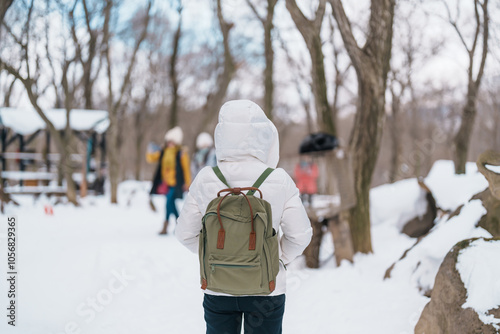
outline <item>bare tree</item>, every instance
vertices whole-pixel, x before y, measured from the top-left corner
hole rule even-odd
[[[157,132],[150,127],[154,122],[163,132],[166,123],[174,127],[177,123],[177,114],[174,122],[168,122],[169,115],[164,111],[169,109],[164,105],[164,101],[170,98],[168,92],[178,96],[178,73],[176,68],[178,52],[174,50],[169,56],[165,51],[168,41],[164,36],[171,33],[169,26],[169,19],[161,11],[153,15],[150,29],[143,50],[147,50],[147,54],[139,64],[143,66],[136,66],[131,80],[134,82],[135,91],[142,91],[139,96],[132,96],[129,105],[130,118],[133,123],[135,138],[133,142],[133,173],[136,179],[140,180],[144,157],[144,142],[149,135]],[[178,113],[178,102],[174,101],[180,97],[173,97],[170,106],[171,112]],[[177,88],[160,84],[167,81],[169,77],[176,82]],[[178,35],[180,37],[179,22],[175,33],[174,40]],[[162,114],[166,121],[158,121]],[[173,42],[174,49],[179,40]],[[126,146],[123,151],[128,151]],[[124,169],[124,175],[128,171]],[[174,65],[174,71],[171,70]]]
[[[394,14],[395,0],[372,0],[368,34],[364,47],[359,47],[351,29],[351,24],[344,10],[342,0],[329,0],[335,18],[347,51],[357,75],[358,85],[358,103],[356,116],[350,141],[350,152],[353,163],[356,199],[356,205],[349,212],[349,221],[352,234],[354,251],[366,253],[372,252],[369,207],[369,193],[373,173],[380,146],[385,112],[385,95],[387,80],[390,64],[392,41],[392,31]]]
[[[401,134],[401,124],[400,120],[402,98],[407,88],[407,83],[400,79],[398,73],[395,71],[391,71],[392,75],[389,82],[389,89],[391,96],[391,112],[388,118],[389,127],[391,139],[391,158],[389,170],[389,182],[393,183],[397,180],[398,176],[402,147]]]
[[[86,35],[84,38],[78,37],[77,31],[77,25],[75,21],[75,7],[70,11],[69,15],[71,26],[71,34],[75,47],[77,61],[81,64],[82,72],[82,82],[84,105],[84,109],[93,109],[94,105],[93,100],[93,87],[99,75],[102,66],[101,53],[103,45],[103,41],[98,38],[103,35],[102,30],[103,23],[95,24],[94,20],[101,19],[97,8],[90,8],[87,0],[80,0],[83,8],[83,16],[85,24]],[[95,65],[97,61],[97,66]]]
[[[422,21],[422,16],[417,14],[420,9],[418,5],[412,4],[405,11],[400,7],[396,8],[397,12],[395,21],[393,53],[400,56],[392,59],[391,68],[389,75],[389,89],[391,97],[391,108],[388,117],[388,128],[391,139],[391,154],[389,172],[389,181],[394,182],[401,176],[400,169],[403,153],[403,134],[408,132],[411,144],[410,156],[414,152],[418,152],[422,132],[420,128],[422,121],[422,116],[419,112],[419,103],[413,80],[414,74],[431,58],[439,53],[444,42],[440,36],[426,36],[420,27],[427,25],[427,21]],[[412,175],[417,177],[424,176],[422,166],[424,162],[420,154],[415,154],[413,162]],[[414,19],[418,17],[418,25]]]
[[[471,46],[469,46],[464,35],[457,22],[460,14],[460,6],[457,1],[457,16],[454,18],[448,5],[444,0],[443,3],[446,8],[448,17],[448,21],[454,29],[467,53],[469,58],[467,94],[465,104],[463,108],[460,127],[454,139],[455,147],[455,172],[458,174],[464,174],[474,122],[477,112],[477,103],[479,88],[484,72],[488,50],[489,26],[488,0],[478,1],[480,0],[474,0],[474,8],[475,28]],[[476,49],[479,45],[482,36],[482,50],[479,54],[479,68],[477,74],[474,75],[475,62],[477,61]]]
[[[292,56],[288,47],[283,39],[278,32],[278,38],[281,47],[285,53],[286,58],[292,72],[292,80],[295,86],[297,92],[299,96],[300,101],[304,109],[306,116],[307,129],[308,133],[314,132],[316,127],[313,121],[311,107],[311,100],[309,95],[312,91],[312,84],[307,76],[302,73],[301,69],[305,65],[301,62],[295,60]],[[302,87],[302,83],[307,83],[307,94]]]
[[[176,68],[178,57],[179,46],[182,34],[182,2],[183,1],[179,0],[177,9],[178,15],[178,23],[177,28],[174,34],[172,45],[172,53],[170,59],[169,70],[169,74],[171,85],[172,101],[170,111],[169,127],[172,128],[176,126],[178,122],[178,110],[179,94],[178,92],[179,88],[179,84],[178,73]]]
[[[264,110],[269,119],[272,119],[274,88],[273,76],[274,66],[274,53],[272,39],[273,24],[274,10],[278,0],[267,0],[267,13],[265,17],[259,14],[258,10],[251,0],[245,0],[248,4],[257,18],[261,23],[264,29],[264,55],[265,59],[264,80],[264,87],[265,91],[264,98]]]
[[[335,40],[335,30],[334,19],[330,16],[328,21],[330,29],[330,43],[332,44],[333,54],[333,63],[335,74],[335,81],[333,87],[333,99],[331,108],[334,120],[337,121],[337,115],[340,108],[339,103],[340,89],[346,88],[345,83],[347,76],[348,72],[352,65],[349,61],[348,65],[341,69],[340,62],[340,58],[342,50],[338,45]]]
[[[4,69],[10,74],[23,84],[29,99],[35,110],[46,124],[51,136],[52,137],[61,156],[61,165],[67,186],[67,197],[70,202],[77,205],[76,188],[72,176],[73,171],[70,160],[71,149],[70,144],[71,130],[69,114],[72,93],[68,81],[67,73],[70,66],[74,60],[65,58],[63,63],[62,70],[63,75],[61,81],[64,86],[64,90],[66,98],[65,104],[68,108],[66,114],[66,125],[64,133],[64,137],[56,128],[39,105],[39,99],[45,92],[48,87],[42,88],[39,80],[42,74],[41,65],[41,56],[36,50],[36,45],[32,46],[31,43],[37,39],[30,36],[33,31],[33,18],[35,9],[33,0],[32,0],[27,9],[26,20],[20,36],[16,35],[10,27],[4,24],[9,34],[21,50],[21,63],[18,68],[0,59],[0,68]]]
[[[302,35],[308,49],[311,58],[312,70],[311,74],[315,106],[318,117],[318,122],[321,130],[336,136],[336,127],[335,120],[332,114],[328,100],[324,64],[324,55],[322,49],[322,42],[320,34],[324,15],[326,8],[326,0],[320,0],[313,20],[309,20],[303,13],[298,6],[295,0],[286,0],[286,6],[297,28]]]
[[[208,128],[210,121],[214,119],[222,104],[227,91],[228,87],[236,72],[236,66],[229,43],[229,37],[230,31],[234,25],[224,19],[221,2],[220,0],[216,0],[216,9],[219,26],[222,34],[223,40],[224,57],[223,70],[217,78],[215,86],[216,90],[208,95],[205,103],[202,109],[203,111],[203,116],[197,132],[200,133]]]
[[[10,101],[14,88],[15,84],[17,80],[14,76],[13,78],[7,89],[4,94],[4,101],[3,103],[5,107],[10,107],[11,104]]]
[[[140,181],[141,171],[141,165],[143,153],[142,149],[142,145],[144,141],[145,137],[145,133],[144,128],[147,120],[148,110],[148,104],[150,99],[150,95],[153,87],[149,85],[144,88],[144,95],[140,101],[134,115],[134,121],[136,137],[135,142],[135,151],[136,155],[135,162],[135,179]]]
[[[131,55],[128,61],[125,74],[121,81],[119,90],[117,95],[114,94],[113,85],[113,73],[110,48],[111,34],[110,26],[112,9],[115,4],[113,0],[107,0],[104,9],[104,34],[103,39],[105,44],[104,53],[107,65],[108,91],[108,110],[110,123],[108,130],[108,150],[109,174],[111,186],[111,203],[117,203],[117,191],[119,179],[120,167],[120,143],[119,138],[121,130],[120,127],[120,114],[125,106],[126,94],[131,82],[132,71],[136,62],[137,56],[142,43],[146,39],[150,17],[152,2],[149,0],[143,20],[143,27],[136,41]]]

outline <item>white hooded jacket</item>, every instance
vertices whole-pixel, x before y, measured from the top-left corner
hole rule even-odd
[[[231,187],[247,187],[252,185],[267,167],[276,168],[279,158],[279,146],[278,133],[274,125],[266,116],[259,106],[249,100],[238,100],[225,103],[220,110],[219,122],[215,130],[215,143],[218,166]],[[283,169],[279,168],[273,171],[259,188],[263,194],[263,198],[271,204],[273,227],[278,233],[280,259],[286,264],[290,262],[301,254],[310,241],[312,233],[310,222],[300,199],[298,190],[290,176]],[[180,242],[197,254],[199,234],[202,227],[202,218],[210,201],[216,197],[219,190],[227,188],[217,177],[211,167],[204,167],[192,182],[176,227],[176,236]],[[286,276],[284,267],[280,263],[280,270],[276,280],[276,290],[270,295],[279,295],[286,292]],[[223,294],[207,290],[206,293],[217,295]]]

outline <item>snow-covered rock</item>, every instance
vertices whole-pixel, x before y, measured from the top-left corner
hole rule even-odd
[[[468,247],[460,251],[458,258],[456,267],[467,291],[467,297],[466,301],[462,306],[464,309],[469,307],[475,310],[482,322],[486,324],[491,324],[498,330],[500,330],[500,268],[498,261],[500,254],[500,240],[489,240],[479,239],[470,243]],[[496,315],[490,314],[490,310],[496,310]]]
[[[475,227],[478,221],[486,211],[479,200],[475,200],[466,204],[462,209],[459,215],[455,216],[448,220],[447,216],[441,219],[430,233],[407,252],[406,256],[397,263],[391,273],[391,277],[409,280],[423,292],[430,291],[433,287],[435,278],[441,263],[451,247],[458,242],[462,240],[474,237],[491,237],[490,233],[480,227]]]
[[[475,163],[467,163],[465,175],[455,175],[453,161],[436,161],[424,183],[431,189],[437,203],[437,206],[445,210],[456,210],[459,206],[463,206],[454,217],[447,214],[436,220],[434,228],[423,238],[417,241],[413,247],[407,250],[404,256],[387,271],[386,276],[409,281],[422,292],[426,293],[431,291],[434,285],[434,280],[442,262],[451,247],[462,240],[480,237],[491,238],[492,234],[477,224],[487,211],[480,199],[470,200],[476,193],[488,187],[488,183],[484,176],[478,172]]]
[[[469,239],[457,243],[446,256],[437,274],[430,301],[425,307],[415,328],[415,334],[430,333],[434,334],[455,333],[476,333],[489,334],[498,333],[500,329],[500,279],[500,270],[498,266],[498,255],[500,251],[500,240],[490,239]]]

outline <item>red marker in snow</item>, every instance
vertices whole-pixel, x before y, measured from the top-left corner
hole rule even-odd
[[[49,215],[53,215],[53,207],[50,205],[45,205],[44,208],[45,214]]]

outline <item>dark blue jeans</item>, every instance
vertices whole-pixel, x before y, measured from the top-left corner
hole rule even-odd
[[[207,334],[240,334],[242,325],[242,316],[244,319],[244,334],[282,334],[282,322],[285,305],[285,295],[271,296],[248,296],[240,297],[216,296],[205,294],[203,304],[207,329]]]
[[[176,208],[175,203],[176,195],[175,197],[176,190],[175,192],[175,187],[171,187],[168,192],[166,196],[166,221],[168,221],[171,214],[174,214],[175,218],[179,218],[179,214]]]

